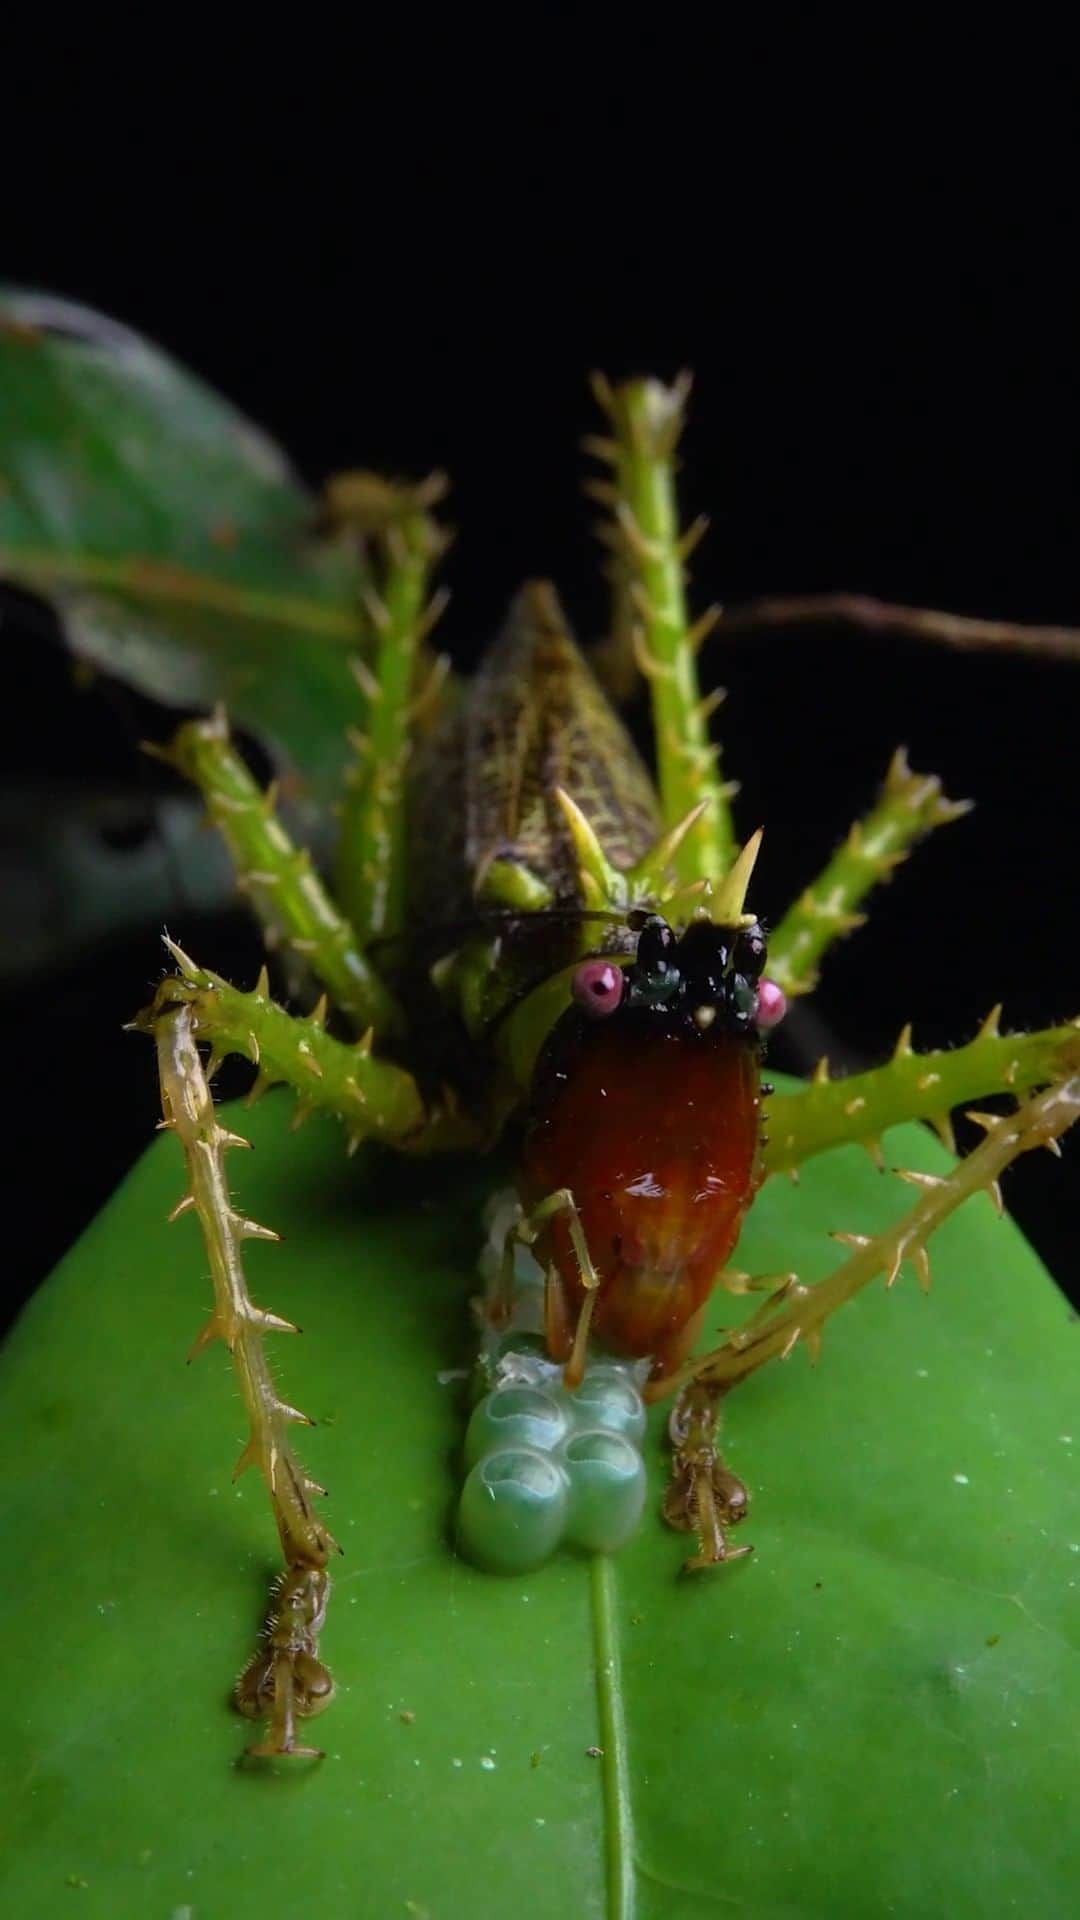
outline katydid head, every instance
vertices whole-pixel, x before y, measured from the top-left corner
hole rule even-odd
[[[697,917],[679,935],[660,914],[637,909],[628,916],[628,927],[638,935],[636,955],[624,965],[598,955],[586,960],[576,969],[571,986],[572,1003],[592,1020],[605,1020],[620,1012],[644,1014],[675,1029],[689,1021],[704,1033],[718,1021],[732,1033],[749,1036],[775,1028],[786,1011],[786,1001],[780,986],[764,977],[767,941],[759,924],[725,926]],[[629,1032],[634,1023],[624,1020]]]

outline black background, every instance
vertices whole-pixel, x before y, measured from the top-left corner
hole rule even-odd
[[[966,46],[947,59],[938,41],[824,45],[809,26],[781,27],[752,47],[713,37],[692,9],[632,36],[600,10],[581,21],[556,9],[515,25],[361,32],[356,44],[315,21],[232,54],[215,43],[66,41],[6,69],[6,277],[87,301],[141,329],[223,390],[283,443],[312,482],[343,464],[451,472],[455,527],[443,642],[463,664],[476,658],[523,575],[552,574],[585,638],[600,630],[604,606],[577,442],[594,426],[587,371],[697,374],[682,484],[687,513],[708,511],[713,528],[694,565],[697,602],[838,587],[994,617],[1078,623],[1076,311],[1068,266],[1075,248],[1073,111],[1053,45]],[[835,956],[817,1004],[841,1061],[880,1058],[908,1017],[920,1046],[965,1039],[996,998],[1017,1027],[1080,1013],[1075,868],[1080,664],[966,655],[828,628],[715,643],[703,671],[730,690],[720,721],[728,771],[743,782],[742,824],[767,826],[756,904],[774,917],[868,800],[897,742],[979,810],[926,847],[880,897],[873,924]],[[2,1283],[16,1301],[74,1237],[151,1134],[157,1099],[149,1048],[120,1030],[161,971],[152,927],[8,998],[2,1032],[11,1116],[9,1233],[33,1225]],[[139,780],[133,743],[154,719],[121,690],[75,694],[63,655],[41,621],[6,610],[6,747],[16,771]],[[1076,1142],[1062,1166],[1037,1155],[1009,1176],[1009,1202],[1064,1284],[1075,1286]],[[208,962],[246,982],[257,946],[240,917],[175,929]]]

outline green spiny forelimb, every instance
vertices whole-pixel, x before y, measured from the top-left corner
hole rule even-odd
[[[263,792],[232,745],[224,712],[218,710],[213,716],[183,724],[162,756],[201,789],[212,822],[220,828],[236,867],[239,887],[250,899],[264,929],[268,946],[284,943],[299,958],[328,992],[331,1002],[361,1032],[373,1024],[382,1033],[398,1030],[402,1021],[396,1003],[363,952],[351,925],[329,896],[306,850],[296,848],[276,815],[274,786]]]
[[[336,878],[337,896],[362,941],[399,932],[404,918],[406,882],[405,776],[413,727],[419,710],[431,702],[445,671],[445,660],[423,660],[423,643],[442,609],[443,597],[427,600],[431,570],[447,543],[447,537],[425,509],[441,496],[444,484],[438,475],[422,488],[393,488],[381,483],[373,512],[370,500],[359,522],[371,545],[377,587],[365,594],[365,605],[376,634],[374,666],[358,659],[354,669],[367,702],[367,731],[350,735],[359,757],[350,772],[341,811]]]
[[[771,1359],[787,1359],[800,1341],[816,1363],[827,1318],[881,1274],[891,1288],[905,1262],[911,1263],[924,1290],[930,1286],[929,1240],[936,1229],[968,1198],[986,1190],[1000,1207],[999,1176],[1022,1153],[1041,1146],[1059,1152],[1058,1139],[1080,1116],[1080,1064],[1075,1055],[1071,1070],[1044,1091],[1032,1096],[1010,1116],[976,1115],[986,1134],[981,1144],[948,1175],[897,1169],[920,1193],[915,1205],[892,1226],[876,1236],[839,1232],[832,1237],[852,1250],[849,1258],[825,1280],[807,1286],[796,1273],[757,1277],[730,1275],[731,1290],[740,1293],[768,1289],[768,1298],[748,1319],[728,1332],[717,1347],[646,1389],[646,1399],[676,1396],[669,1428],[674,1460],[663,1512],[671,1525],[699,1534],[699,1552],[684,1564],[688,1571],[718,1566],[746,1550],[731,1550],[727,1530],[746,1515],[747,1490],[725,1465],[718,1444],[720,1410],[725,1394]]]
[[[196,1038],[211,1047],[210,1078],[226,1055],[239,1054],[258,1069],[251,1099],[275,1084],[285,1083],[298,1095],[295,1126],[317,1110],[330,1113],[345,1125],[350,1153],[365,1139],[375,1139],[414,1153],[474,1147],[481,1141],[478,1125],[458,1110],[450,1095],[426,1104],[411,1073],[401,1066],[374,1056],[370,1032],[354,1045],[338,1040],[325,1031],[325,998],[308,1016],[293,1016],[271,999],[265,967],[253,992],[240,991],[212,971],[200,967],[172,941],[166,943],[181,972],[162,981],[152,1007],[135,1024],[151,1028],[170,1006],[188,1006]]]
[[[891,1060],[880,1068],[830,1081],[826,1060],[821,1061],[810,1085],[802,1093],[773,1095],[768,1102],[768,1141],[762,1152],[765,1174],[793,1169],[808,1158],[831,1147],[855,1142],[865,1145],[881,1165],[881,1132],[904,1121],[921,1120],[933,1125],[946,1145],[954,1151],[950,1112],[962,1103],[1006,1093],[1018,1095],[1080,1068],[1080,1022],[1027,1034],[1002,1034],[997,1026],[1001,1008],[994,1008],[971,1043],[954,1049],[917,1053],[912,1049],[910,1026],[903,1029]]]
[[[267,1738],[251,1750],[268,1754],[313,1752],[295,1744],[294,1716],[319,1711],[329,1700],[333,1685],[316,1652],[329,1584],[325,1569],[336,1543],[316,1515],[312,1500],[325,1491],[298,1465],[289,1440],[290,1425],[314,1423],[279,1396],[267,1360],[264,1337],[268,1331],[297,1332],[291,1323],[252,1302],[245,1279],[242,1252],[245,1241],[278,1239],[273,1231],[246,1218],[232,1204],[223,1159],[228,1148],[250,1144],[219,1125],[198,1048],[196,1019],[191,1006],[180,1003],[163,1010],[153,1023],[157,1046],[164,1127],[176,1133],[185,1156],[189,1185],[169,1219],[193,1210],[199,1220],[210,1265],[215,1307],[193,1346],[194,1354],[220,1338],[231,1352],[249,1425],[249,1436],[237,1463],[236,1475],[257,1464],[266,1482],[286,1564],[285,1585],[302,1631],[273,1634],[282,1611],[278,1608],[265,1646],[238,1681],[237,1702],[243,1711],[268,1715],[272,1724]]]
[[[670,827],[703,801],[707,804],[677,853],[674,870],[681,881],[718,880],[731,865],[736,843],[728,800],[736,789],[720,778],[717,748],[709,742],[708,719],[723,695],[701,699],[695,652],[720,616],[715,607],[691,625],[686,604],[686,560],[704,529],[703,520],[680,536],[675,489],[675,455],[689,384],[686,378],[669,388],[654,380],[635,380],[615,390],[599,377],[594,389],[611,422],[614,438],[589,440],[589,451],[613,464],[613,482],[590,482],[589,491],[612,511],[612,522],[601,530],[613,550],[616,588],[615,624],[630,633],[637,665],[649,681],[655,730],[658,781],[664,822]]]
[[[968,1197],[986,1191],[995,1194],[1001,1173],[1024,1152],[1040,1147],[1054,1149],[1060,1136],[1080,1117],[1080,1071],[1075,1060],[1067,1074],[1023,1103],[1009,1116],[979,1115],[986,1137],[948,1176],[908,1170],[902,1176],[920,1190],[917,1202],[899,1221],[879,1235],[837,1234],[833,1236],[853,1249],[850,1258],[826,1279],[808,1287],[791,1274],[750,1319],[728,1333],[718,1347],[654,1387],[652,1397],[659,1398],[695,1380],[726,1391],[773,1357],[786,1358],[801,1340],[816,1359],[825,1320],[881,1273],[890,1287],[906,1261],[913,1265],[924,1289],[931,1283],[927,1245],[933,1233]]]
[[[912,773],[902,747],[894,755],[876,803],[868,814],[853,824],[846,839],[815,882],[807,887],[771,934],[769,944],[769,973],[789,996],[807,993],[816,985],[818,962],[835,939],[863,924],[866,917],[856,910],[869,891],[905,859],[912,845],[938,827],[970,812],[973,802],[948,800],[937,777]]]

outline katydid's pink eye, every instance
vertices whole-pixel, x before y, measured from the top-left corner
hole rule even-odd
[[[783,991],[777,983],[766,978],[761,981],[758,988],[755,1021],[759,1029],[767,1031],[780,1023],[784,1017],[787,1009],[786,997]]]
[[[621,1003],[625,990],[625,977],[621,968],[609,962],[591,960],[578,967],[572,980],[572,996],[578,1007],[591,1017],[601,1018],[615,1011]]]

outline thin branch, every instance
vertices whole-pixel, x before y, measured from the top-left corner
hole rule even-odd
[[[831,592],[791,596],[767,596],[724,610],[716,630],[725,635],[766,629],[827,623],[849,624],[869,631],[894,632],[964,650],[1002,650],[1071,660],[1080,659],[1080,628],[983,619],[932,609],[908,607],[857,594]]]

